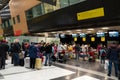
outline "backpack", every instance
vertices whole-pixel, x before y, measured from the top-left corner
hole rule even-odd
[[[105,51],[102,51],[102,55],[100,56],[105,57],[106,55]]]

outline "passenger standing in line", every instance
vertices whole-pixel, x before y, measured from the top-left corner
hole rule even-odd
[[[13,60],[14,66],[18,66],[19,64],[19,54],[21,50],[21,46],[19,42],[15,40],[12,47],[13,53]]]
[[[0,46],[0,69],[5,69],[5,63],[7,51],[9,50],[9,47],[6,43],[6,41],[1,41]]]
[[[51,46],[48,42],[45,47],[46,56],[45,54],[46,58],[45,63],[45,66],[47,66],[47,61],[50,67],[52,64],[51,55],[52,57],[52,44]],[[49,59],[49,63],[48,61]]]
[[[102,48],[102,44],[99,44],[97,47],[98,59],[100,58],[100,49]]]
[[[101,64],[105,64],[106,52],[103,46],[100,50],[100,54]]]
[[[29,51],[30,63],[30,68],[35,69],[35,64],[37,56],[37,51],[38,53],[37,47],[35,47],[35,43],[31,43],[30,48],[29,46]]]
[[[111,75],[112,70],[111,72],[112,68],[112,63],[114,63],[115,73],[116,78],[118,75],[118,60],[119,56],[118,58],[118,52],[117,43],[113,42],[108,50],[107,58],[109,61],[108,72],[108,76],[112,76]]]
[[[79,58],[80,54],[79,56],[81,50],[80,45],[77,43],[75,46],[76,59],[78,62]]]
[[[10,46],[10,53],[11,59],[11,63],[12,65],[14,61],[13,60],[13,51],[14,43],[11,43]]]

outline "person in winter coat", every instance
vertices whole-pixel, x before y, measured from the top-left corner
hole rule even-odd
[[[45,47],[46,56],[45,54],[46,58],[45,63],[45,66],[47,66],[47,61],[50,67],[52,63],[51,56],[52,58],[52,44],[51,46],[48,42]],[[48,61],[49,59],[49,63]]]
[[[6,53],[9,49],[9,47],[6,43],[5,41],[1,41],[0,46],[0,69],[5,69],[5,65],[6,55],[8,53]]]
[[[21,44],[20,46],[19,42],[14,42],[11,48],[13,53],[13,62],[14,66],[18,66],[19,64],[19,54],[21,50]]]
[[[29,52],[30,62],[30,68],[34,69],[35,68],[35,64],[37,56],[38,51],[37,48],[37,46],[36,48],[34,43],[32,43],[29,48]]]

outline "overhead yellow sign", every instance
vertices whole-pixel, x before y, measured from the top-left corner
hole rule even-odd
[[[75,36],[74,41],[77,41],[77,38]]]
[[[104,8],[102,7],[100,8],[99,8],[91,10],[78,13],[77,14],[77,20],[83,20],[93,18],[99,17],[103,17],[104,15]]]
[[[105,41],[105,37],[101,37],[101,41],[104,42]]]
[[[95,37],[91,37],[91,41],[94,42],[95,41]]]
[[[86,41],[86,38],[84,37],[83,36],[82,41]]]

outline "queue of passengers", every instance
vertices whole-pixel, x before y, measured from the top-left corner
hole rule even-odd
[[[80,44],[68,45],[70,44],[65,44],[59,43],[61,44],[57,44],[51,43],[53,44],[43,42],[37,43],[32,43],[30,44],[26,42],[21,45],[20,44],[18,41],[14,41],[14,43],[11,43],[11,44],[9,47],[6,41],[2,40],[0,43],[0,69],[5,69],[5,63],[7,52],[11,57],[11,63],[15,65],[13,66],[19,66],[17,65],[24,66],[24,58],[29,57],[30,57],[30,68],[34,69],[35,68],[35,64],[36,58],[40,58],[43,60],[41,61],[45,61],[44,66],[49,66],[47,65],[51,66],[52,64],[52,58],[50,57],[55,56],[56,58],[58,57],[58,53],[62,53],[62,52],[66,54],[68,56],[65,58],[74,58],[78,61],[82,54],[83,59],[84,61],[86,56],[87,58],[88,56],[89,60],[95,61],[96,57],[95,54],[96,50],[98,54],[98,58],[100,58],[102,64],[105,64],[105,60],[107,60],[109,61],[108,70],[108,76],[111,76],[112,67],[112,63],[114,63],[115,71],[115,76],[117,77],[119,73],[118,72],[120,69],[118,65],[119,65],[120,53],[120,46],[116,43],[112,43],[109,47],[108,49],[107,47],[100,45],[99,44],[95,51],[92,47],[89,46],[91,45],[81,45],[80,47]],[[44,59],[46,60],[44,60],[43,56],[47,57]]]

